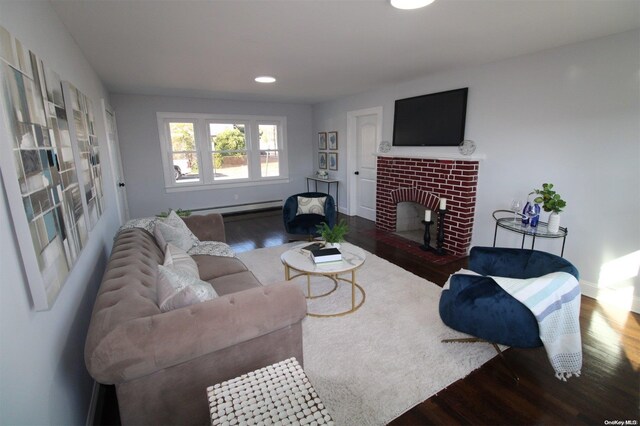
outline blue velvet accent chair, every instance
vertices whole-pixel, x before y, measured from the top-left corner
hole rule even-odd
[[[324,222],[330,227],[335,226],[336,218],[336,211],[335,202],[332,196],[326,193],[314,192],[306,192],[293,195],[288,198],[283,207],[283,218],[285,230],[288,234],[308,236],[309,239],[319,236],[316,226]],[[316,214],[298,214],[298,197],[315,198],[326,197],[324,208],[324,215]]]
[[[469,339],[449,339],[445,341],[486,341],[493,344],[497,351],[502,356],[496,343],[519,348],[533,348],[542,346],[537,320],[531,311],[523,304],[503,290],[489,275],[522,279],[538,277],[554,272],[564,271],[579,278],[578,270],[567,260],[553,254],[534,250],[509,248],[473,247],[470,252],[469,269],[483,276],[455,274],[450,277],[450,288],[442,292],[439,307],[440,317],[446,325],[454,329],[476,337]]]

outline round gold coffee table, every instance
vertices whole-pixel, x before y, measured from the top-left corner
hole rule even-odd
[[[309,251],[302,249],[310,244],[308,242],[296,246],[281,255],[281,259],[285,269],[285,280],[291,280],[300,276],[307,276],[307,299],[313,299],[328,296],[337,290],[340,281],[351,283],[351,309],[341,312],[329,314],[313,313],[308,313],[309,316],[318,317],[335,317],[353,313],[363,305],[366,297],[364,289],[356,283],[356,270],[365,262],[366,254],[362,249],[349,243],[342,243],[339,249],[343,256],[341,261],[316,264],[313,260]],[[311,290],[311,276],[322,276],[331,279],[335,285],[330,291],[314,296]],[[362,294],[362,300],[356,304],[356,289]],[[350,279],[340,277],[341,274],[350,273]],[[291,270],[299,273],[291,276]]]

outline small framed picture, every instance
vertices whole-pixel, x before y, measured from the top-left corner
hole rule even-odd
[[[329,152],[331,153],[328,153],[328,169],[331,170],[338,170],[338,153],[333,152]]]
[[[326,150],[327,148],[327,133],[325,132],[319,132],[318,135],[318,149],[321,150]]]
[[[327,153],[325,152],[319,152],[319,168],[322,169],[327,169]]]
[[[328,132],[328,149],[331,150],[338,150],[338,134],[337,130],[332,132]]]

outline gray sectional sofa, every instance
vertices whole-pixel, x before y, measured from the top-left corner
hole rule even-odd
[[[192,256],[197,263],[201,279],[211,283],[219,296],[215,299],[162,313],[156,300],[156,279],[164,256],[153,235],[142,228],[122,230],[117,236],[94,307],[85,348],[85,360],[89,372],[98,383],[115,384],[122,424],[209,424],[206,387],[293,356],[303,363],[301,322],[306,314],[306,301],[300,289],[290,282],[263,286],[238,258],[202,255]],[[188,217],[184,222],[199,239],[224,241],[224,225],[220,215]]]

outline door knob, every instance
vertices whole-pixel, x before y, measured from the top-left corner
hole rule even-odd
[[[355,171],[354,173],[355,175],[359,175],[359,171]]]

